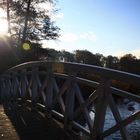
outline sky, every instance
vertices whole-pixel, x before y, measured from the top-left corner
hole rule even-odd
[[[96,53],[100,53],[106,56],[108,55],[119,56],[129,53],[135,55],[140,58],[140,0],[58,0],[57,4],[57,8],[61,10],[55,15],[55,21],[57,26],[61,29],[60,32],[61,35],[58,41],[48,41],[44,43],[44,47],[49,47],[54,48],[58,50],[64,50],[72,52],[77,49],[88,50],[95,54]]]

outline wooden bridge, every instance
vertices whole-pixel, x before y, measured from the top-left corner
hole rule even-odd
[[[31,116],[35,116],[34,111],[38,110],[37,111],[51,120],[55,120],[56,122],[60,124],[62,132],[74,132],[74,134],[80,134],[81,133],[94,140],[101,140],[114,133],[119,130],[123,140],[129,140],[130,138],[128,133],[125,127],[135,120],[140,118],[140,110],[125,118],[122,118],[118,108],[114,97],[126,98],[130,100],[135,102],[140,103],[140,76],[128,73],[95,66],[73,63],[47,62],[42,61],[40,62],[31,62],[19,65],[10,69],[1,76],[0,81],[0,97],[5,109],[8,115],[9,113],[7,106],[11,107],[13,111],[18,110],[22,112],[22,114],[30,114],[25,116],[33,120]],[[106,111],[109,106],[110,109],[114,117],[116,124],[110,128],[104,130]],[[33,111],[31,114],[29,112],[23,113],[25,108],[29,108]],[[133,86],[136,90],[134,92],[128,88]],[[94,114],[94,117],[90,115],[91,110]],[[47,126],[41,125],[45,128]],[[46,128],[43,132],[45,133]],[[52,132],[54,130],[51,128]],[[37,129],[41,129],[40,127]]]

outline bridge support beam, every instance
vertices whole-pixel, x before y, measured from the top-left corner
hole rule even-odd
[[[107,101],[106,97],[107,99],[106,94],[108,93],[106,93],[108,88],[110,87],[110,80],[103,78],[101,81],[101,82],[98,88],[97,89],[96,94],[98,95],[96,107],[95,118],[93,127],[92,138],[96,140],[102,140],[104,139],[100,137],[100,135],[103,131],[104,125],[105,117],[107,106]]]

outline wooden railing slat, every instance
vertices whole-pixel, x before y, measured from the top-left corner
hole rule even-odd
[[[140,96],[138,95],[136,95],[126,91],[112,87],[111,88],[111,92],[116,95],[126,98],[127,98],[136,102],[140,103]]]
[[[56,94],[55,97],[54,97],[55,99],[54,99],[52,104],[53,104],[54,107],[56,103],[56,100],[58,100],[63,115],[65,111],[65,105],[64,102],[61,96],[58,96],[60,91],[59,88],[54,77],[53,77],[53,88],[54,88],[54,94]],[[56,97],[56,98],[55,97]],[[55,102],[54,101],[55,101]]]
[[[79,86],[76,84],[76,95],[79,101],[81,110],[83,113],[87,122],[88,126],[90,130],[91,131],[92,131],[93,125],[92,126],[92,121],[89,115],[89,112],[86,106],[83,106],[83,105],[85,101],[82,96]]]
[[[122,120],[121,116],[116,105],[114,100],[110,92],[108,95],[108,99],[107,97],[108,101],[108,102],[112,112],[117,123],[120,123]],[[119,126],[120,132],[124,140],[129,140],[129,136],[126,131],[125,127],[122,125]]]
[[[132,115],[132,116],[126,118],[126,119],[119,122],[114,126],[110,128],[101,134],[99,135],[103,138],[106,137],[115,132],[119,130],[120,126],[125,126],[129,124],[135,120],[140,117],[140,111],[138,111],[133,114]]]

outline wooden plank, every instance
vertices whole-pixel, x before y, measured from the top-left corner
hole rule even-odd
[[[55,97],[54,97],[55,98],[53,103],[53,106],[55,106],[57,100],[60,106],[62,114],[64,114],[65,111],[65,105],[64,102],[61,96],[59,96],[60,95],[59,92],[60,92],[59,88],[54,77],[53,77],[53,88],[54,88],[54,94],[55,94]],[[55,97],[56,97],[56,98]],[[55,103],[54,103],[55,102]]]
[[[36,102],[38,95],[38,85],[37,81],[38,71],[37,73],[38,69],[39,68],[33,68],[32,73],[32,87],[31,85],[32,93],[32,98],[31,98],[33,102]]]
[[[91,136],[91,134],[89,130],[82,126],[78,123],[74,121],[72,123],[73,127],[78,129],[80,131],[89,136]]]
[[[89,105],[93,102],[94,102],[95,98],[96,100],[98,96],[96,90],[85,100],[85,101],[82,105],[83,107],[87,107]],[[77,118],[81,111],[80,105],[76,110],[74,114],[74,118]]]
[[[98,88],[96,87],[100,84],[98,82],[86,79],[78,77],[76,77],[75,81],[76,79],[76,82],[84,84],[91,87]],[[59,73],[54,73],[55,77],[66,79],[68,79],[68,75]]]
[[[0,140],[45,140],[43,139],[50,140],[59,140],[57,139],[64,140],[69,140],[69,138],[64,131],[61,126],[62,126],[52,119],[48,118],[44,118],[44,114],[39,112],[33,112],[28,109],[29,108],[24,108],[17,106],[10,106],[10,109],[9,106],[5,106],[4,110],[1,105],[0,107]],[[7,115],[5,113],[6,111]]]
[[[92,126],[92,121],[90,117],[89,112],[86,106],[83,106],[83,105],[85,102],[79,87],[76,83],[76,95],[80,105],[81,113],[82,111],[86,120],[86,124],[87,123],[90,130],[91,131],[92,131],[93,125]]]
[[[69,73],[70,71],[75,73],[82,72],[84,73],[85,72],[89,74],[89,75],[94,73],[95,74],[100,75],[102,77],[106,77],[110,78],[114,80],[123,81],[130,84],[134,84],[135,82],[135,85],[139,86],[140,76],[140,75],[138,75],[130,73],[120,71],[107,68],[91,65],[82,64],[72,63],[55,62],[37,61],[39,62],[30,62],[19,65],[12,68],[7,71],[8,72],[9,72],[25,68],[35,66],[33,67],[40,66],[49,67],[50,64],[52,71],[59,71],[61,73]],[[60,70],[61,68],[61,72]]]
[[[74,105],[75,97],[75,82],[74,81],[70,79],[70,83],[72,84],[70,84],[66,93],[66,102],[65,106],[64,121],[64,128],[68,129],[72,129],[70,127],[70,122],[74,121],[73,120]]]
[[[92,87],[97,88],[99,84],[100,83],[92,80],[90,80],[78,77],[76,79],[78,83],[81,83],[88,86]]]
[[[23,69],[21,73],[20,80],[20,82],[21,86],[20,84],[21,88],[20,86],[21,93],[21,97],[25,97],[26,90],[27,88],[28,82],[26,74],[26,69]]]
[[[121,116],[116,105],[114,100],[111,94],[112,93],[108,93],[108,98],[107,96],[108,102],[114,117],[117,123],[120,123],[122,120]],[[120,132],[124,140],[129,140],[129,137],[124,126],[122,125],[119,126]]]
[[[50,72],[48,73],[47,74],[47,82],[45,94],[46,96],[46,103],[45,104],[47,108],[48,113],[49,113],[52,107],[53,97],[53,86],[52,81],[53,83],[52,79],[51,75],[52,76]]]
[[[114,126],[110,128],[101,134],[99,135],[103,138],[106,137],[115,132],[119,130],[120,128],[120,126],[125,126],[129,124],[134,121],[134,120],[139,119],[140,115],[140,111],[137,111],[137,112],[133,114],[129,117],[124,120],[123,120],[119,122]]]
[[[95,94],[98,94],[97,103],[95,107],[96,107],[95,110],[95,116],[93,128],[92,133],[92,137],[95,139],[99,139],[101,140],[100,135],[101,132],[102,134],[104,125],[106,111],[107,107],[107,101],[106,103],[107,99],[105,98],[107,98],[106,94],[107,90],[110,86],[111,81],[105,78],[102,78],[102,79],[99,86],[98,87],[96,92],[98,92]]]
[[[2,93],[2,98],[3,104],[7,99],[6,100],[7,97],[7,88],[9,88],[5,86],[7,86],[7,81],[5,77],[4,76],[3,83],[2,81],[3,84],[2,91],[1,95]]]
[[[26,97],[32,99],[30,98],[32,98],[32,92],[31,88],[33,79],[32,80],[32,76],[30,80],[28,83],[26,93],[30,93],[28,94],[26,94],[25,97],[26,99]],[[28,96],[29,96],[30,97],[28,97]]]
[[[17,77],[14,77],[13,82],[13,93],[11,94],[14,94],[10,96],[13,96],[14,100],[18,100],[16,99],[21,95],[18,95],[18,90],[20,92],[19,88],[20,90],[20,85],[18,80]],[[20,94],[20,93],[19,92],[19,94]]]
[[[59,91],[58,95],[56,91],[56,95],[57,94],[54,98],[53,103],[54,106],[58,101],[59,103],[59,99],[63,99],[61,98],[62,96],[66,91],[66,89],[67,91],[71,83],[70,80],[66,80]],[[54,86],[56,86],[55,84]]]
[[[44,90],[48,83],[46,74],[45,77],[45,79],[39,90],[40,97],[42,98],[44,105],[46,102],[46,95],[44,91]]]
[[[57,118],[61,120],[62,121],[64,121],[64,115],[54,110],[51,110],[52,117],[53,115],[55,119]]]
[[[126,98],[127,98],[136,102],[140,103],[140,96],[138,95],[136,95],[132,93],[119,89],[112,87],[111,88],[111,93],[112,93],[119,96]]]
[[[9,78],[7,78],[6,81],[6,88],[5,88],[7,96],[7,100],[9,101],[11,96],[10,91],[11,86],[11,82]]]

